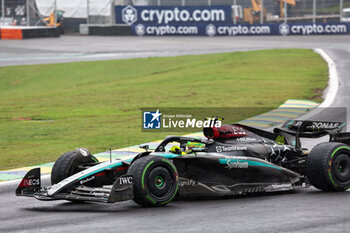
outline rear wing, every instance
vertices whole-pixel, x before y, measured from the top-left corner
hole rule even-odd
[[[310,121],[294,120],[293,120],[285,122],[282,126],[282,128],[297,132],[297,131],[301,131],[301,133],[308,132],[312,132],[333,131],[341,132],[341,131],[347,123],[343,122],[336,122],[316,121]]]
[[[313,138],[317,138],[322,137],[326,135],[330,135],[331,139],[340,134],[342,130],[346,124],[345,122],[337,122],[315,121],[290,120],[284,123],[281,128],[275,128],[273,133],[279,134],[285,137],[289,143],[294,141],[293,145],[297,147],[301,148],[300,137]]]

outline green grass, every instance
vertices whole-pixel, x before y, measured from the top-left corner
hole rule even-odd
[[[163,138],[167,133],[149,133],[141,132],[140,107],[147,107],[276,107],[288,99],[313,99],[320,100],[315,91],[326,87],[328,70],[325,62],[316,54],[309,50],[292,50],[288,49],[190,56],[72,63],[9,67],[0,67],[0,170],[54,161],[61,153],[80,147],[87,147],[94,153],[123,147]]]

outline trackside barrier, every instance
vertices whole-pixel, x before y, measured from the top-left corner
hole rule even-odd
[[[293,35],[333,35],[350,34],[350,23],[327,23],[329,24],[321,23],[310,23],[288,24],[284,23],[280,24],[239,25],[229,24],[213,24],[215,23],[204,24],[147,24],[137,23],[132,25],[132,31],[134,35],[143,36],[186,36],[184,35],[193,36],[237,36],[280,35],[284,36]]]
[[[323,35],[350,34],[350,22],[338,23],[298,23],[290,24],[286,23],[266,24],[233,24],[232,9],[230,5],[222,6],[133,6],[130,5],[126,6],[115,6],[115,22],[119,25],[128,25],[132,26],[132,34],[140,36],[169,36],[173,35],[206,36],[239,36],[243,35],[247,36],[262,35]]]

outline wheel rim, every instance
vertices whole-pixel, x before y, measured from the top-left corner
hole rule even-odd
[[[174,190],[174,186],[175,178],[171,171],[169,168],[162,166],[158,166],[151,169],[147,178],[147,189],[149,194],[154,198],[160,201],[165,200],[171,196]]]
[[[155,179],[154,184],[155,182],[156,187],[161,188],[164,184],[164,180],[162,176],[157,176]]]
[[[335,159],[333,163],[332,169],[334,174],[336,178],[339,182],[348,182],[350,179],[350,159],[348,155],[346,154],[339,154]]]

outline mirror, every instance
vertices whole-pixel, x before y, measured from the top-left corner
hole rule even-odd
[[[139,147],[146,150],[146,152],[148,152],[149,146],[148,144],[142,144],[144,145],[140,145]]]

